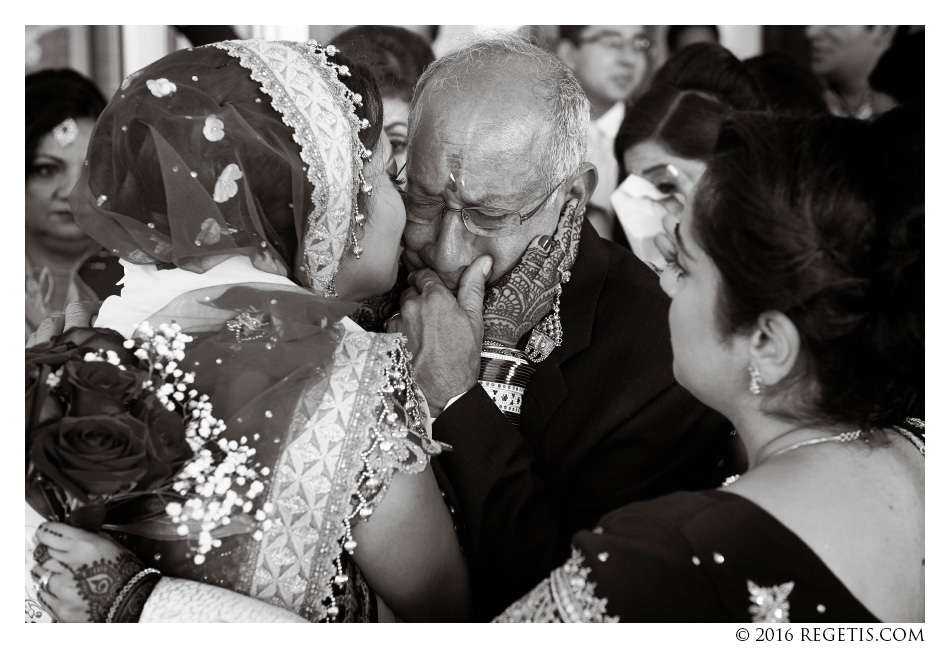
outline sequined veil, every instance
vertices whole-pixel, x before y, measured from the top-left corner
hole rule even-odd
[[[176,52],[129,76],[114,96],[92,135],[86,167],[71,200],[79,223],[94,239],[132,264],[155,265],[160,273],[199,273],[209,281],[157,308],[147,319],[153,325],[174,320],[196,339],[186,350],[185,365],[196,373],[195,389],[210,395],[216,417],[224,418],[233,439],[247,438],[270,475],[263,497],[273,512],[255,533],[225,535],[203,564],[196,564],[185,542],[121,538],[136,554],[169,575],[215,584],[296,612],[311,621],[372,619],[374,600],[350,556],[356,547],[351,526],[368,518],[384,496],[394,472],[421,473],[443,446],[432,440],[423,399],[415,388],[402,335],[367,333],[345,318],[357,306],[335,298],[333,280],[348,250],[358,247],[363,160],[370,156],[358,138],[366,123],[355,110],[362,99],[338,79],[349,70],[333,62],[334,51],[309,42],[251,40],[227,42]],[[225,260],[241,257],[263,276],[282,278],[276,282],[216,282]]]

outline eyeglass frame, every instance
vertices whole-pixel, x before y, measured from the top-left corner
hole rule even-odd
[[[462,218],[463,223],[470,223],[470,219],[466,217],[465,210],[470,209],[478,211],[480,209],[490,209],[476,206],[472,207],[453,208],[446,205],[440,200],[411,193],[403,189],[396,188],[401,196],[405,205],[407,197],[433,204],[438,204],[442,209],[438,219],[428,222],[422,222],[414,220],[410,217],[410,209],[406,208],[406,219],[421,225],[436,225],[441,223],[446,211],[458,212]],[[564,181],[562,180],[545,196],[541,203],[525,215],[518,210],[505,211],[505,214],[517,214],[519,218],[519,227],[537,213],[559,189]],[[477,232],[473,232],[467,224],[465,229],[478,236],[485,236]],[[406,165],[395,175],[399,177]]]
[[[591,43],[602,44],[611,49],[624,50],[629,49],[631,45],[634,53],[646,53],[654,46],[654,40],[647,36],[641,35],[636,35],[631,39],[625,39],[621,36],[617,35],[616,37],[623,41],[623,46],[619,48],[604,44],[603,41],[606,38],[614,38],[615,34],[606,33],[603,33],[578,39],[578,45],[591,44]],[[638,46],[638,42],[643,43],[645,41],[646,45]]]

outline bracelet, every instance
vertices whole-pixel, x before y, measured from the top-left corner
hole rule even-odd
[[[515,428],[520,428],[520,415],[523,396],[529,381],[536,369],[529,364],[526,354],[518,350],[486,342],[481,353],[478,381],[498,408]]]
[[[155,574],[160,577],[161,573],[159,570],[152,568],[145,568],[130,578],[113,602],[106,618],[106,623],[113,623],[117,612],[122,602],[133,589],[141,580],[150,575]]]

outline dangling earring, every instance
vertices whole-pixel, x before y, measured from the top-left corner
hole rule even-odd
[[[750,364],[748,368],[750,376],[749,392],[755,395],[759,395],[761,391],[762,376],[758,368],[754,364]]]

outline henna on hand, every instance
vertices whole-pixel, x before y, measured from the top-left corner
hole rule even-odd
[[[36,548],[34,549],[33,556],[34,561],[37,565],[42,566],[47,562],[52,559],[52,557],[47,546],[43,544],[37,544]]]
[[[553,237],[541,237],[530,244],[519,262],[491,287],[486,296],[484,315],[484,339],[500,343],[512,347],[550,311],[556,298],[562,271],[569,272],[576,259],[584,217],[584,210],[570,206],[560,219]]]
[[[144,564],[131,552],[124,552],[114,559],[101,559],[71,570],[79,597],[86,603],[88,620],[92,622],[105,622],[110,608],[121,590],[131,577],[144,568]]]
[[[386,332],[385,323],[398,309],[400,301],[400,295],[408,285],[407,276],[407,270],[404,263],[400,258],[396,282],[390,291],[381,295],[369,298],[359,303],[358,308],[350,316],[353,321],[366,331],[375,332]]]

